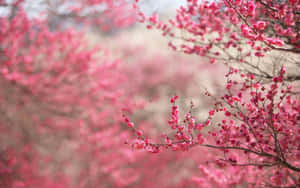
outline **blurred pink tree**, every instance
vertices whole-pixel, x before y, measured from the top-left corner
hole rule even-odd
[[[154,86],[165,85],[172,85],[173,80],[168,80],[172,73],[168,72],[168,59],[162,58],[157,58],[157,65],[150,66],[150,60],[145,58],[138,60],[139,66],[135,68],[125,64],[118,60],[114,60],[106,55],[106,49],[101,46],[91,46],[85,37],[84,32],[58,25],[54,27],[50,24],[53,12],[58,10],[69,1],[56,1],[54,9],[53,1],[44,1],[47,5],[46,16],[40,18],[30,17],[24,9],[25,1],[1,1],[0,5],[10,10],[9,15],[0,18],[1,59],[0,72],[0,82],[3,87],[0,91],[0,132],[0,187],[103,187],[150,187],[154,185],[153,180],[156,180],[156,185],[162,185],[166,187],[174,185],[175,181],[164,181],[166,177],[178,175],[174,170],[171,174],[169,170],[175,161],[181,163],[185,161],[181,154],[174,155],[170,153],[159,157],[134,152],[129,148],[124,147],[124,139],[129,136],[128,131],[119,125],[123,120],[121,115],[123,107],[132,112],[140,109],[146,104],[144,100],[134,100],[138,96],[147,96]],[[119,21],[113,22],[109,21],[110,26],[122,27],[133,21],[129,11],[124,15],[122,11],[131,9],[121,1],[78,1],[78,7],[72,7],[67,14],[81,23],[86,21],[90,24],[103,26],[102,22],[94,24],[92,21],[108,16]],[[97,14],[82,16],[80,11],[97,5],[103,6],[106,8]],[[160,75],[149,79],[145,78],[147,71],[158,70],[159,65]],[[185,178],[180,178],[176,183],[184,184]],[[188,71],[186,77],[187,81],[193,77]],[[175,86],[184,91],[186,86]],[[160,166],[151,172],[151,166]],[[170,163],[167,169],[161,164]],[[62,18],[67,13],[61,13]],[[111,8],[116,12],[110,12]],[[127,46],[127,50],[132,47]]]

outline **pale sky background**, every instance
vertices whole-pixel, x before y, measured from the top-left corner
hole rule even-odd
[[[155,11],[158,13],[165,13],[166,10],[171,12],[176,10],[180,5],[183,5],[187,2],[184,0],[140,0],[141,8],[145,9],[148,13],[148,11],[151,12]]]
[[[151,14],[152,12],[156,12],[160,14],[163,14],[175,12],[176,8],[186,3],[186,1],[184,0],[140,0],[140,7],[147,13]],[[43,5],[43,0],[26,0],[25,3],[25,10],[27,10],[29,14],[29,16],[36,16],[45,9],[45,5]],[[0,16],[5,16],[8,12],[7,8],[0,8]],[[6,0],[6,2],[10,3],[16,1],[14,0]],[[49,0],[54,3],[57,1],[55,0]],[[74,4],[76,3],[76,0],[73,0]]]

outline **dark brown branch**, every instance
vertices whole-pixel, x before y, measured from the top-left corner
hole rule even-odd
[[[272,158],[277,160],[278,161],[278,165],[282,165],[294,171],[299,172],[300,172],[300,168],[298,167],[296,167],[288,163],[287,161],[283,160],[277,156],[264,152],[259,152],[251,150],[246,148],[231,146],[218,146],[206,144],[202,145],[201,146],[218,149],[224,149],[246,151],[252,153],[253,153],[259,156]]]
[[[235,166],[253,166],[266,167],[270,167],[275,166],[281,164],[279,163],[241,163],[243,164],[233,162],[229,160],[226,160],[222,159],[220,160],[231,164]]]

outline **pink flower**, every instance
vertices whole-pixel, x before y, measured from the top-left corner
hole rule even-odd
[[[171,103],[175,103],[175,102],[178,98],[178,96],[175,96],[171,98],[170,101]]]

